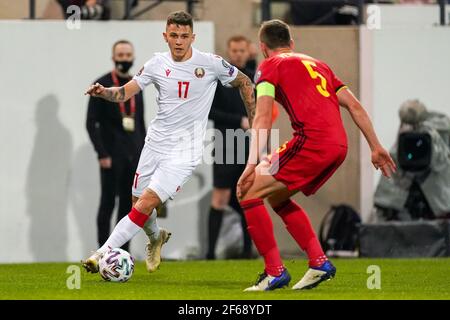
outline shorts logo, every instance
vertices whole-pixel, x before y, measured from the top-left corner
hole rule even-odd
[[[204,69],[199,67],[200,68],[196,68],[194,72],[195,76],[198,78],[203,78],[205,74],[205,70]]]
[[[181,188],[179,185],[176,190],[177,193]]]
[[[287,143],[289,142],[285,142],[283,145],[276,150],[276,153],[280,153],[284,151],[287,147]]]

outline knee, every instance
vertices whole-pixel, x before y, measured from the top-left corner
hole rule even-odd
[[[265,200],[265,197],[259,193],[247,193],[246,195],[242,196],[239,200],[240,203],[250,200],[259,199]]]
[[[131,200],[132,202],[132,206],[134,207],[139,199],[138,197],[134,196],[133,195]]]
[[[267,174],[270,166],[271,165],[265,162],[261,162],[255,169],[255,176],[254,180],[252,184],[246,192],[239,197],[237,197],[240,202],[253,199],[265,199],[271,194],[275,180],[270,180],[266,178],[270,175]]]
[[[247,193],[237,199],[240,201],[240,202],[249,200],[259,198],[253,193],[247,192]]]
[[[253,199],[266,199],[269,194],[269,193],[266,189],[254,188],[250,188],[250,190],[239,198],[238,196],[238,199],[240,202]]]
[[[147,214],[145,215],[150,215],[154,208],[156,208],[156,206],[151,200],[147,199],[140,198],[136,203],[134,206],[135,209],[142,213]]]
[[[161,204],[161,202],[157,194],[152,191],[148,190],[147,189],[135,203],[133,207],[137,210],[142,213],[149,215],[151,214],[153,210]]]

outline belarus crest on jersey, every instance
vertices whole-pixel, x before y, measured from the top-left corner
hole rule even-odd
[[[194,73],[197,78],[203,78],[203,77],[205,74],[205,70],[202,68],[199,67],[195,69]]]

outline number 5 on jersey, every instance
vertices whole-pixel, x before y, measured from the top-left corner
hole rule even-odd
[[[324,76],[317,71],[312,68],[317,66],[316,65],[313,61],[301,60],[304,65],[308,71],[308,72],[312,79],[315,79],[320,78],[320,84],[315,86],[317,89],[319,93],[325,97],[329,97],[331,95],[330,94],[327,90],[327,81]]]
[[[178,88],[179,98],[183,98],[186,99],[188,95],[189,87],[190,82],[185,82],[179,81],[178,84]]]

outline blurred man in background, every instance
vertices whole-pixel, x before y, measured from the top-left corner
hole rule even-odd
[[[256,73],[257,66],[258,62],[257,61],[258,53],[258,49],[256,44],[250,41],[249,42],[248,48],[249,50],[249,56],[246,65],[246,69],[250,70],[253,74]]]
[[[144,121],[144,108],[142,91],[128,101],[118,103],[110,102],[100,98],[91,96],[89,101],[86,126],[99,160],[101,183],[101,198],[97,218],[98,242],[100,246],[107,240],[110,233],[110,222],[114,209],[117,195],[119,199],[119,205],[117,218],[118,222],[130,211],[132,203],[131,189],[137,164],[146,133]],[[114,69],[95,81],[105,86],[120,87],[132,79],[129,72],[134,60],[134,47],[128,40],[120,40],[113,45],[112,54],[112,59],[115,65]],[[128,251],[128,243],[123,248]]]
[[[248,156],[248,146],[247,139],[244,146],[238,145],[239,139],[230,140],[226,139],[226,131],[241,129],[245,130],[249,129],[249,121],[247,115],[246,108],[241,98],[238,88],[226,87],[218,83],[212,107],[209,116],[214,122],[215,129],[222,135],[223,139],[215,139],[216,142],[221,140],[222,144],[215,143],[215,159],[213,167],[213,188],[211,208],[209,213],[208,230],[208,244],[207,259],[215,259],[215,253],[216,245],[219,235],[224,213],[227,206],[231,206],[234,210],[240,214],[244,241],[243,245],[242,258],[250,258],[252,246],[250,237],[247,231],[247,227],[243,213],[235,194],[235,187],[238,180],[245,167],[245,161]],[[238,35],[230,38],[227,43],[227,53],[230,63],[235,66],[242,72],[247,75],[250,79],[254,79],[254,73],[246,67],[249,57],[249,40],[243,36]],[[239,161],[238,152],[244,152],[241,163]],[[233,159],[233,163],[228,163],[227,159]]]

